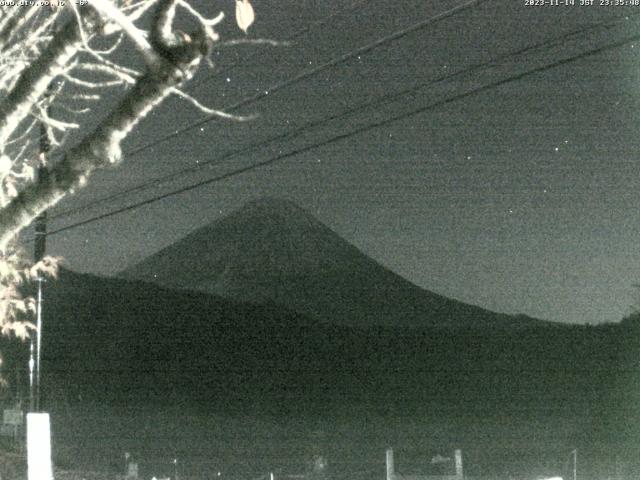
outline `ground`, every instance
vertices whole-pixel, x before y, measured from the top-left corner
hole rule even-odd
[[[0,480],[22,480],[27,478],[26,457],[27,456],[1,449],[0,452]],[[60,469],[54,467],[54,476],[56,480],[113,480],[113,475],[104,472],[76,471]]]

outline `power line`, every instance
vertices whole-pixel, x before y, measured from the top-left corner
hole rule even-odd
[[[416,23],[404,29],[399,30],[368,44],[346,53],[321,65],[305,71],[287,80],[280,82],[265,90],[242,100],[226,108],[225,111],[231,112],[257,101],[284,88],[288,87],[330,68],[346,62],[358,56],[363,55],[381,46],[400,39],[412,33],[425,28],[459,13],[469,8],[485,3],[490,0],[469,0],[464,3],[434,16]],[[128,155],[132,156],[182,134],[192,129],[218,119],[218,116],[210,116],[206,118],[192,123],[158,139],[131,150]]]
[[[146,190],[185,175],[199,171],[206,166],[210,167],[228,159],[277,142],[298,137],[310,129],[324,125],[341,118],[384,103],[389,102],[428,87],[496,64],[512,57],[517,57],[529,52],[545,48],[551,48],[562,43],[567,40],[595,29],[608,28],[616,24],[626,17],[617,18],[613,21],[607,21],[581,28],[565,33],[550,40],[546,40],[514,51],[503,54],[493,59],[466,67],[457,71],[397,92],[389,94],[347,109],[319,120],[312,121],[294,130],[278,134],[239,149],[227,152],[216,158],[160,177],[155,178],[119,192],[91,201],[81,206],[66,210],[50,217],[52,219],[64,217],[81,212],[123,196]]]
[[[635,35],[611,44],[589,50],[580,54],[528,70],[519,74],[508,77],[442,100],[378,121],[342,134],[336,135],[326,140],[302,147],[287,153],[278,155],[267,160],[234,170],[154,197],[71,224],[49,232],[48,235],[53,235],[122,213],[134,210],[143,206],[208,185],[254,170],[273,164],[277,162],[345,139],[398,121],[403,120],[448,104],[522,79],[543,72],[581,60],[604,52],[614,50],[632,42],[640,40],[640,35]]]
[[[292,34],[286,41],[291,41],[306,34],[313,29],[326,24],[361,7],[366,3],[373,3],[373,0],[360,0],[344,10],[333,13]],[[49,217],[51,219],[67,216],[76,213],[103,201],[107,201],[120,196],[120,192],[91,202],[87,205],[65,210]],[[134,156],[144,150],[164,141],[164,137],[149,145],[144,145],[124,154],[130,157]],[[240,65],[239,63],[234,63],[226,68],[223,72],[227,73]],[[204,80],[203,78],[191,83],[188,87],[198,87]],[[180,133],[176,132],[170,134],[172,139],[188,130],[186,126]],[[242,61],[247,62],[256,57],[259,53],[254,53],[247,58]],[[206,118],[204,122],[213,121],[219,118],[212,116]],[[239,103],[226,110],[230,111],[233,109],[240,108]],[[128,194],[138,190],[138,186],[127,191]],[[275,86],[267,90],[273,92],[276,88]],[[251,98],[260,97],[261,99],[262,94],[260,94]],[[245,99],[249,104],[251,99]],[[211,79],[211,76],[206,77]],[[203,120],[198,121],[203,122]]]

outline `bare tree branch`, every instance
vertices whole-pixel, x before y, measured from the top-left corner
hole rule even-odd
[[[89,2],[100,14],[106,20],[111,21],[118,25],[122,30],[132,41],[143,57],[147,65],[151,65],[157,61],[157,56],[150,44],[147,40],[143,32],[135,26],[131,20],[119,9],[114,6],[110,0],[89,0]]]
[[[221,42],[216,45],[215,49],[219,50],[225,47],[233,47],[241,45],[266,45],[276,47],[286,47],[291,46],[291,42],[287,41],[280,41],[269,39],[251,39],[242,38]]]
[[[55,37],[49,46],[32,65],[25,69],[17,83],[4,101],[0,105],[0,149],[25,118],[30,114],[32,106],[43,96],[52,80],[65,69],[65,65],[70,61],[77,52],[81,41],[80,28],[75,20],[70,20],[66,25]]]
[[[12,332],[25,337],[33,326],[27,322],[34,303],[32,298],[23,298],[17,285],[42,273],[55,273],[56,259],[46,258],[34,266],[22,255],[15,241],[16,235],[33,221],[36,216],[85,184],[93,171],[120,162],[122,142],[139,122],[169,94],[177,94],[203,112],[237,120],[245,120],[252,117],[237,117],[208,108],[179,88],[184,81],[191,78],[203,60],[207,60],[218,37],[213,28],[222,20],[223,14],[211,19],[205,18],[185,0],[89,0],[91,7],[78,8],[70,2],[71,12],[61,15],[63,9],[17,8],[0,5],[0,333]],[[104,88],[118,86],[126,89],[122,98],[93,131],[81,138],[72,149],[66,146],[71,130],[81,131],[79,116],[101,100]],[[144,68],[121,65],[108,56],[125,42],[131,42],[142,55]],[[47,133],[49,144],[67,149],[60,161],[50,164],[34,151],[40,138],[35,125],[39,125]],[[196,30],[187,34],[173,28],[178,6],[197,24]],[[245,30],[254,18],[249,0],[242,0],[242,23],[236,18],[239,27]],[[151,7],[155,8],[147,32],[136,24]],[[89,43],[98,37],[103,40],[95,50]],[[36,166],[45,168],[36,181],[34,173]],[[267,43],[263,39],[248,43]],[[116,32],[115,42],[108,37]]]
[[[174,88],[193,75],[203,57],[211,50],[211,39],[203,32],[196,32],[192,37],[179,43],[163,44],[164,38],[156,38],[154,46],[162,50],[162,59],[160,63],[148,68],[147,72],[138,79],[119,104],[103,122],[77,146],[69,151],[61,161],[49,169],[48,175],[44,175],[39,182],[26,186],[0,213],[0,248],[4,247],[14,237],[15,233],[28,225],[39,213],[55,204],[70,191],[85,185],[88,177],[95,169],[119,162],[121,158],[121,142],[147,113],[161,102]],[[156,19],[166,19],[165,13],[172,8],[173,0],[163,0]],[[153,27],[159,30],[160,24]]]
[[[186,100],[203,113],[209,115],[216,116],[220,118],[242,122],[252,120],[256,118],[256,115],[252,115],[246,116],[230,114],[223,111],[222,110],[212,109],[201,104],[197,99],[177,88],[172,88],[171,93],[180,97]]]

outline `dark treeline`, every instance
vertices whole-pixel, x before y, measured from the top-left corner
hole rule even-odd
[[[638,442],[637,421],[640,417],[640,323],[630,318],[618,324],[569,326],[549,324],[524,328],[452,328],[400,329],[378,327],[355,329],[318,322],[272,304],[256,305],[235,302],[201,293],[167,290],[147,284],[105,279],[63,271],[61,280],[47,287],[46,322],[43,334],[43,403],[52,409],[90,404],[121,405],[181,405],[196,412],[229,415],[336,417],[352,412],[383,417],[440,416],[456,424],[461,436],[474,437],[467,429],[479,421],[494,425],[538,424],[546,434],[567,443],[593,449],[605,445],[622,453]],[[26,345],[5,345],[5,376],[14,383],[17,365],[26,365]]]

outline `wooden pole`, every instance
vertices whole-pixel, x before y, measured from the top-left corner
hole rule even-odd
[[[43,309],[43,276],[39,272],[37,280],[36,327],[36,337],[31,336],[29,365],[30,371],[30,412],[40,411],[41,352]],[[46,249],[47,223],[47,212],[45,210],[35,218],[35,235],[34,262],[39,262],[44,257]],[[45,181],[48,175],[47,157],[51,147],[51,141],[48,130],[45,124],[40,122],[40,156],[37,171],[37,181]],[[49,85],[46,96],[50,97],[54,86]],[[50,107],[46,107],[49,113]]]

